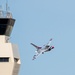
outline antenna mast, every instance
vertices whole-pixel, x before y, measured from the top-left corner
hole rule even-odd
[[[6,0],[6,11],[8,11],[8,0]]]

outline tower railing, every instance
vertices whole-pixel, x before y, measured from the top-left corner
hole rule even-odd
[[[7,11],[4,11],[0,10],[0,18],[12,18],[12,13]]]

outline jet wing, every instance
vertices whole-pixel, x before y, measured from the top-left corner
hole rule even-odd
[[[50,45],[52,41],[52,37],[47,44],[48,45]]]
[[[36,59],[38,57],[42,54],[42,50],[41,52],[35,55],[34,55],[32,60]]]
[[[46,45],[44,45],[44,49],[48,49],[49,48],[52,41],[52,37]]]
[[[31,43],[31,46],[32,44],[35,48],[39,49],[43,48],[35,45],[36,44]]]

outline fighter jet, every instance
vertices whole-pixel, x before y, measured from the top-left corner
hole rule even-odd
[[[40,47],[32,43],[30,44],[33,45],[37,50],[34,52],[37,54],[34,55],[32,60],[36,59],[39,55],[44,54],[46,52],[48,52],[52,50],[53,48],[54,50],[54,46],[50,46],[50,45],[52,41],[52,37],[46,45],[43,45],[43,47]]]

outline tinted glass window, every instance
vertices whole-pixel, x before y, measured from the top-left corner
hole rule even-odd
[[[0,25],[0,35],[5,35],[6,30],[7,26],[5,25]]]
[[[0,58],[0,62],[9,62],[9,58]]]

